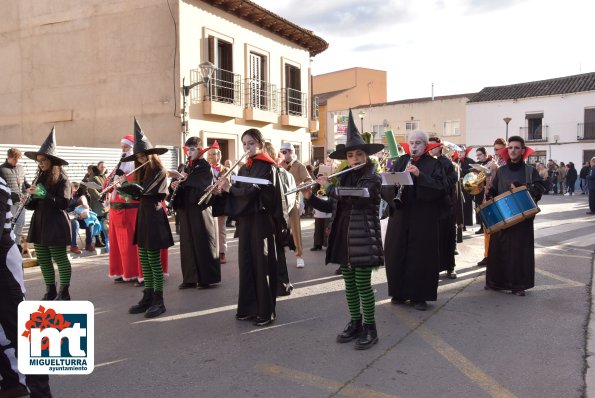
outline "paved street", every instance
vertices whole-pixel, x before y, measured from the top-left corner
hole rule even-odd
[[[170,274],[165,287],[166,314],[149,322],[140,315],[127,315],[127,308],[140,299],[141,289],[128,284],[114,284],[107,277],[108,261],[105,255],[75,260],[71,292],[73,299],[92,300],[96,310],[96,368],[90,376],[51,376],[51,384],[56,397],[438,397],[580,397],[586,394],[585,381],[586,332],[591,305],[591,283],[595,242],[595,218],[587,215],[586,195],[545,197],[540,204],[542,211],[536,218],[536,287],[523,297],[483,289],[485,269],[474,266],[483,256],[483,237],[467,230],[457,258],[458,280],[441,281],[438,301],[431,304],[428,312],[419,312],[408,306],[394,306],[388,298],[384,268],[372,273],[377,303],[376,317],[380,342],[367,351],[356,351],[351,344],[336,344],[335,337],[349,320],[341,279],[334,275],[334,266],[323,266],[324,252],[309,252],[312,245],[313,219],[303,219],[306,268],[296,269],[293,254],[288,255],[290,277],[296,289],[291,296],[278,299],[277,320],[271,327],[259,328],[234,319],[237,296],[237,239],[231,240],[227,264],[222,266],[223,281],[219,287],[205,290],[177,290],[181,277],[178,245],[170,250]],[[44,287],[38,269],[26,269],[28,298],[41,298]]]

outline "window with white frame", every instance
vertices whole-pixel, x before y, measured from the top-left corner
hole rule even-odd
[[[408,134],[416,130],[419,130],[419,121],[412,121],[414,120],[405,122],[405,126],[406,134]]]
[[[443,124],[443,136],[457,136],[461,134],[460,131],[460,121],[456,120],[452,121],[448,120],[450,121],[445,121]]]
[[[381,139],[382,141],[383,134],[385,130],[385,126],[383,125],[373,125],[372,127],[373,141],[376,142],[380,142]]]

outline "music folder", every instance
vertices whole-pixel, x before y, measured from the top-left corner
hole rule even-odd
[[[234,175],[231,179],[233,183],[234,182],[242,182],[251,184],[264,185],[268,185],[272,184],[270,180],[264,179],[251,177]]]
[[[369,198],[370,196],[368,188],[348,187],[337,187],[337,192],[339,196],[345,196],[360,197]]]
[[[387,172],[385,173],[380,173],[382,180],[382,185],[388,186],[401,185],[413,185],[413,181],[409,172]]]

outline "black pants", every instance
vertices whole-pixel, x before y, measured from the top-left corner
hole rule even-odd
[[[595,212],[595,190],[591,189],[589,191],[589,207],[592,212]]]
[[[327,246],[328,237],[325,231],[329,224],[331,218],[315,218],[314,235],[314,246],[316,247]]]
[[[22,260],[19,250],[10,237],[10,235],[5,233],[0,240],[0,335],[4,335],[5,339],[0,341],[0,374],[2,378],[0,385],[4,391],[25,384],[30,390],[32,398],[52,397],[49,385],[49,377],[45,375],[31,375],[25,376],[13,369],[17,369],[18,341],[17,333],[18,329],[18,305],[24,298],[24,287],[22,268]]]

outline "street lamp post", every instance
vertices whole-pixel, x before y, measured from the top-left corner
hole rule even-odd
[[[189,85],[185,85],[185,76],[183,79],[183,83],[182,90],[183,98],[182,125],[185,138],[189,134],[188,127],[188,123],[187,118],[188,114],[187,105],[187,98],[190,94],[190,90],[200,84],[204,84],[207,88],[215,68],[213,64],[209,61],[199,64],[200,72],[200,76],[203,79]]]
[[[212,63],[207,61],[199,65],[200,71],[200,76],[203,79],[189,85],[185,85],[185,76],[183,79],[182,91],[183,101],[183,108],[181,113],[182,121],[181,123],[182,127],[182,146],[185,142],[189,133],[188,122],[188,111],[187,98],[190,94],[190,90],[198,85],[203,84],[207,87],[212,77],[215,67]]]
[[[512,119],[510,117],[507,117],[503,118],[503,119],[506,124],[506,141],[508,144],[508,126],[510,122]]]
[[[362,111],[361,110],[358,114],[359,117],[361,122],[361,131],[362,135],[364,133],[363,120],[366,114],[366,112]]]

